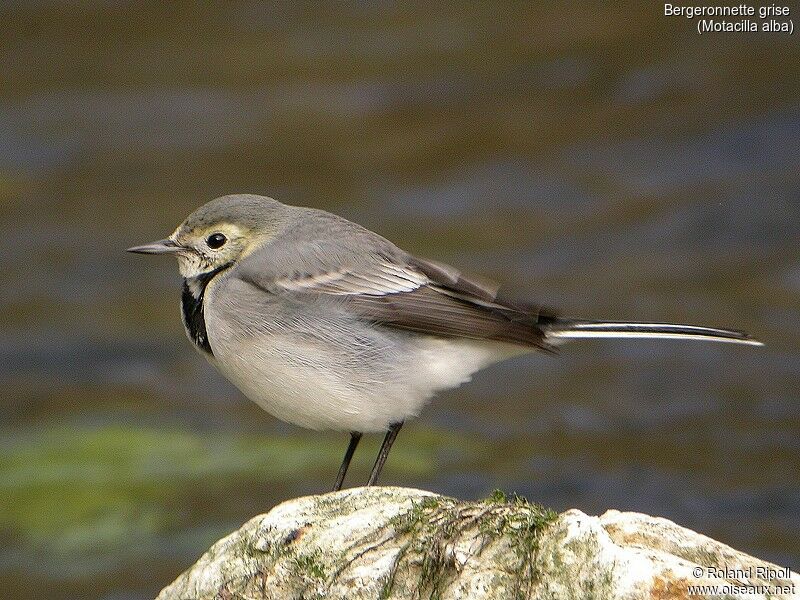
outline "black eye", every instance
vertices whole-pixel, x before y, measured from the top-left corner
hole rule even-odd
[[[221,247],[225,244],[227,240],[226,236],[221,233],[213,233],[207,238],[206,242],[209,248],[213,249],[217,249]]]

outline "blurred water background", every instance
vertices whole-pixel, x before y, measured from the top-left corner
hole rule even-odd
[[[576,507],[593,514],[612,507],[662,515],[751,553],[796,569],[800,566],[800,55],[796,37],[760,34],[696,35],[693,22],[664,16],[658,3],[339,3],[10,1],[0,4],[0,584],[7,598],[148,598],[194,561],[211,542],[284,499],[329,489],[348,436],[306,432],[274,421],[218,376],[185,340],[178,312],[179,279],[173,262],[127,255],[125,247],[166,236],[195,206],[231,191],[262,193],[289,203],[327,208],[376,230],[409,250],[510,284],[513,291],[580,317],[677,321],[744,328],[767,343],[765,349],[670,342],[589,342],[565,348],[561,355],[524,357],[482,372],[470,385],[444,395],[404,430],[384,472],[384,481],[473,499],[501,487],[560,510]],[[348,483],[364,482],[379,441],[363,443]]]

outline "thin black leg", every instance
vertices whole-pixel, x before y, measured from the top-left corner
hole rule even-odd
[[[397,436],[399,431],[403,424],[403,422],[399,422],[391,425],[384,439],[375,463],[368,481],[367,486],[371,486],[376,484],[388,455],[391,448]]]
[[[349,465],[362,436],[362,432],[350,432],[350,440],[342,463],[337,476],[336,482],[332,491],[339,491],[343,484]]]

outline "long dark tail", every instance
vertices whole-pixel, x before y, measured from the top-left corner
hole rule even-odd
[[[666,338],[702,340],[762,346],[764,344],[752,338],[747,334],[741,331],[680,324],[619,322],[562,319],[556,318],[543,327],[546,339],[552,343],[557,343],[562,340],[585,338]]]

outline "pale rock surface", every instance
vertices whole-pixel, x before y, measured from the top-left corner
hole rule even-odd
[[[461,599],[570,598],[645,599],[690,598],[800,598],[800,575],[750,556],[665,519],[642,514],[612,510],[597,518],[572,509],[559,515],[517,499],[507,499],[499,495],[482,502],[462,502],[418,490],[389,487],[360,488],[288,501],[249,521],[242,528],[213,545],[199,561],[159,594],[158,600],[213,599],[359,599],[418,598]],[[690,586],[719,586],[718,590],[691,590]]]

